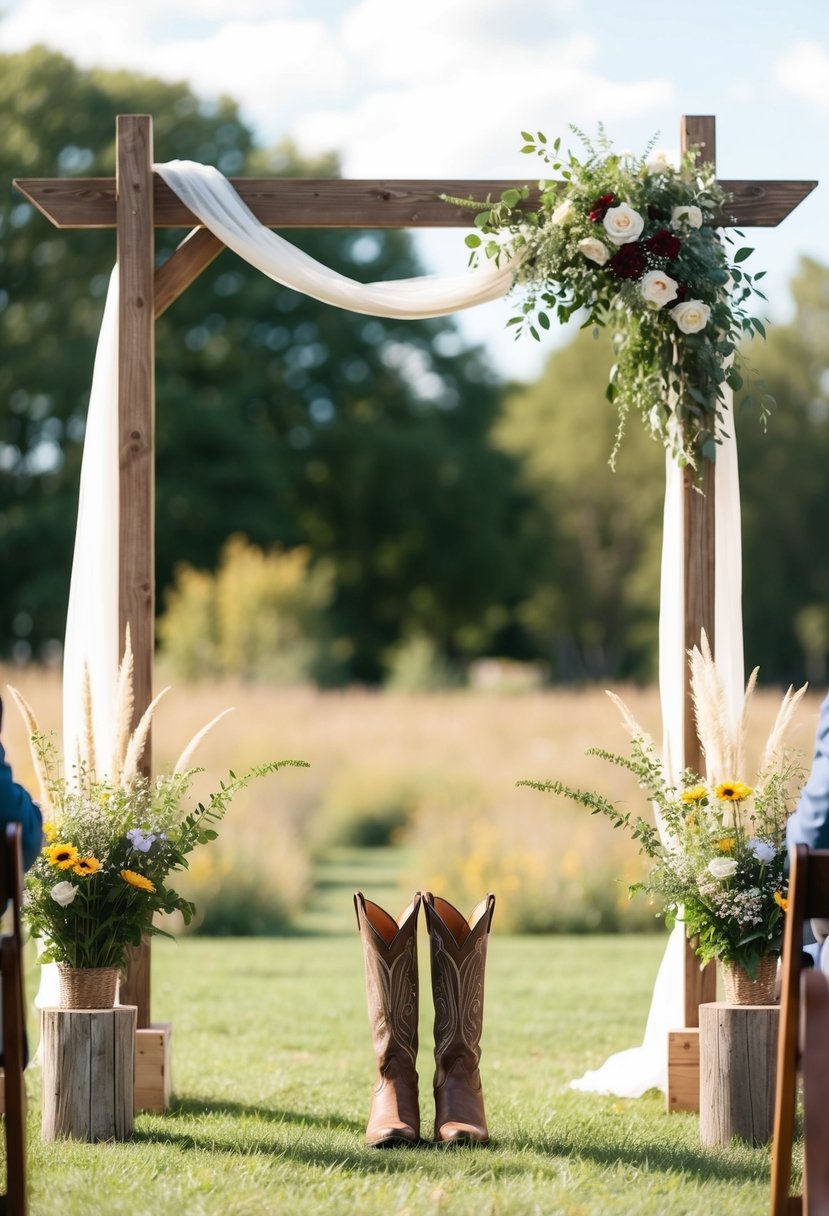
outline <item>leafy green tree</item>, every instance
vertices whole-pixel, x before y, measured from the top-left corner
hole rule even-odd
[[[351,676],[372,680],[381,675],[383,654],[402,637],[422,632],[447,654],[479,654],[516,630],[514,610],[532,578],[532,563],[520,543],[527,503],[515,486],[515,459],[494,447],[489,435],[500,405],[500,387],[479,351],[464,348],[451,321],[408,322],[362,318],[278,287],[225,251],[163,318],[157,326],[157,554],[160,603],[177,561],[212,569],[227,535],[240,532],[261,547],[305,545],[333,569],[332,627]],[[0,465],[0,560],[17,575],[0,590],[0,638],[25,634],[34,645],[63,633],[80,452],[95,338],[114,247],[113,232],[56,231],[8,188],[0,210],[3,291],[0,295]],[[0,102],[6,121],[0,155],[4,177],[113,173],[115,114],[147,111],[155,116],[155,159],[190,158],[212,163],[230,174],[322,175],[337,172],[332,157],[311,164],[288,145],[268,152],[256,148],[232,101],[206,107],[185,87],[126,73],[84,72],[59,55],[41,49],[0,57]],[[296,243],[333,268],[358,278],[397,278],[419,273],[407,233],[328,231],[289,234]],[[182,234],[159,232],[160,257]]]
[[[607,466],[616,428],[616,413],[604,396],[612,356],[608,339],[580,331],[571,343],[552,353],[538,382],[511,394],[496,433],[500,446],[520,461],[526,490],[541,506],[533,521],[535,547],[541,554],[536,572],[538,586],[522,605],[520,616],[542,657],[551,662],[554,679],[649,677],[655,670],[662,504],[664,492],[664,451],[632,419],[619,454],[615,473]]]
[[[737,414],[743,525],[743,599],[746,656],[750,665],[760,664],[764,680],[825,679],[829,601],[829,553],[826,540],[826,522],[829,518],[829,379],[827,349],[829,330],[829,268],[804,257],[792,285],[796,309],[792,322],[770,329],[767,343],[758,343],[753,358],[777,403],[764,434],[751,411]]]

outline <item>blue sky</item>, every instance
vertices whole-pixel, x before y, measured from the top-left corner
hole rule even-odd
[[[307,151],[338,150],[346,177],[513,177],[528,181],[532,162],[519,154],[521,128],[566,134],[571,121],[592,132],[600,120],[618,146],[639,150],[656,130],[660,147],[676,149],[680,114],[714,113],[718,123],[718,167],[723,178],[821,178],[823,184],[780,228],[747,233],[757,251],[748,266],[768,272],[769,315],[784,321],[791,313],[786,284],[803,252],[829,264],[829,226],[824,218],[829,178],[829,5],[823,0],[706,0],[674,5],[645,0],[425,0],[405,6],[392,0],[134,0],[130,5],[99,0],[5,0],[0,28],[0,50],[16,50],[43,41],[86,65],[124,66],[174,79],[185,78],[204,97],[225,91],[236,98],[263,143],[291,136]],[[546,353],[528,340],[515,344],[503,328],[512,307],[500,301],[463,316],[466,334],[487,344],[497,365],[507,374],[532,377]],[[455,273],[466,264],[461,230],[418,235],[424,266],[433,273]]]

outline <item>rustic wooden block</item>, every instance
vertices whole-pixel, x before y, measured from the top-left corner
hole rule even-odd
[[[169,1107],[171,1096],[171,1055],[172,1023],[158,1023],[137,1030],[135,1038],[135,1110],[163,1114]]]
[[[66,1138],[90,1141],[127,1139],[133,1133],[136,1006],[118,1006],[112,1009],[93,1010],[43,1009],[42,1014],[42,1140],[49,1141]]]
[[[668,1062],[666,1108],[667,1112],[682,1111],[699,1112],[700,1105],[699,1027],[689,1027],[681,1030],[669,1031],[668,1038]]]
[[[715,1002],[700,1006],[700,1141],[706,1147],[729,1143],[734,1136],[756,1145],[768,1143],[772,1133],[776,1075],[776,1057],[779,1015],[779,1006],[736,1006]]]

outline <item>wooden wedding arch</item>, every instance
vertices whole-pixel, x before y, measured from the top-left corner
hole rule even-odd
[[[224,248],[153,171],[153,129],[150,115],[126,115],[117,117],[115,178],[17,179],[14,187],[58,228],[116,228],[120,287],[118,401],[120,470],[119,637],[129,623],[135,658],[135,723],[152,699],[155,596],[154,559],[154,323]],[[470,227],[470,212],[444,204],[439,195],[497,197],[516,181],[460,180],[230,179],[241,197],[262,223],[273,228],[369,228]],[[686,475],[684,503],[685,650],[698,642],[703,627],[714,646],[714,485],[712,465],[705,465],[702,495],[696,491],[690,473]],[[727,222],[740,226],[776,226],[816,187],[815,181],[719,180],[719,185],[734,198]],[[698,1026],[698,1004],[714,998],[714,968],[700,973],[696,956],[688,949],[685,968],[685,1026]],[[122,999],[138,1006],[138,1028],[150,1026],[149,952],[146,948],[134,954]],[[699,160],[716,163],[716,124],[714,116],[684,116],[680,124],[681,150],[696,146]],[[156,270],[154,228],[187,228],[191,231],[165,263]],[[685,700],[685,766],[702,768],[686,679]],[[151,765],[149,740],[142,764],[148,773]]]

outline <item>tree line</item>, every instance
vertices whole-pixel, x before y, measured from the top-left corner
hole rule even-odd
[[[157,570],[160,610],[181,601],[181,585],[194,572],[221,571],[229,536],[283,555],[299,550],[315,587],[313,632],[325,638],[321,680],[379,682],[400,646],[425,640],[447,671],[485,654],[542,661],[556,681],[652,677],[655,662],[663,451],[631,425],[615,474],[606,467],[615,423],[603,395],[610,353],[585,333],[551,355],[537,384],[503,386],[481,349],[464,344],[450,319],[415,322],[368,318],[338,310],[278,287],[226,251],[157,323]],[[0,203],[0,556],[0,652],[41,657],[63,635],[85,417],[94,348],[115,241],[112,231],[55,230],[11,189],[12,176],[105,176],[114,173],[114,126],[117,113],[153,113],[156,159],[190,158],[214,164],[230,175],[336,176],[336,156],[310,160],[290,144],[261,149],[230,98],[208,106],[186,87],[124,72],[84,71],[60,55],[39,48],[0,58],[1,161],[5,186]],[[738,415],[743,501],[746,653],[766,679],[823,678],[829,642],[829,566],[819,532],[829,506],[829,387],[825,341],[829,326],[829,269],[804,260],[794,287],[798,315],[752,352],[779,405],[765,436],[751,414]],[[343,274],[362,279],[404,278],[421,270],[407,232],[292,231],[297,245]],[[182,234],[158,229],[159,258],[172,250]],[[282,603],[299,565],[277,581]]]

